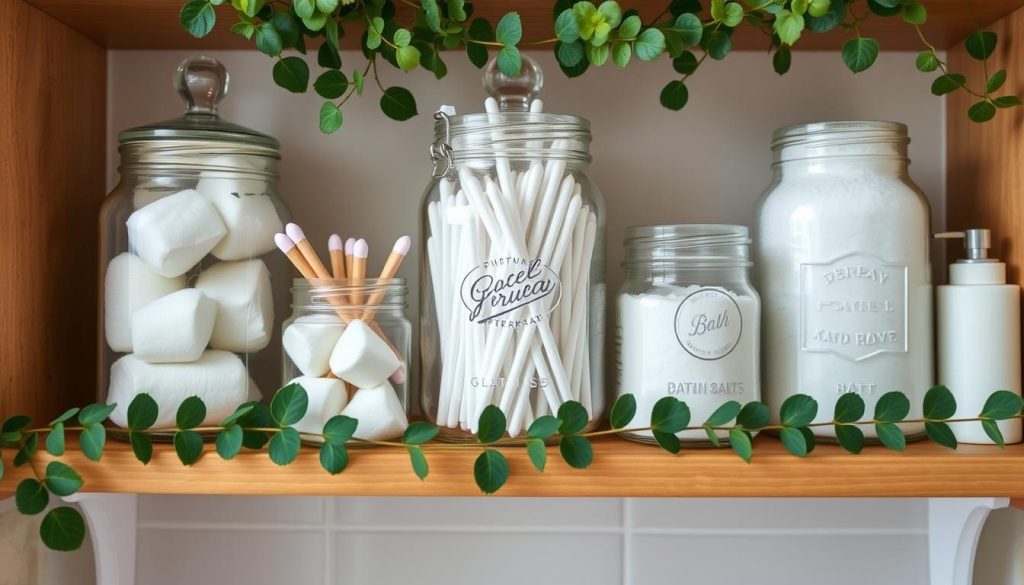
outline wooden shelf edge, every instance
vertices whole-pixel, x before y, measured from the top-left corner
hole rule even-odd
[[[503,448],[513,474],[499,496],[594,497],[1001,497],[1024,498],[1024,445],[1006,447],[963,446],[955,452],[930,444],[913,444],[902,454],[879,447],[868,447],[859,455],[849,454],[834,446],[820,446],[805,459],[789,455],[774,438],[760,437],[755,441],[754,460],[748,465],[728,450],[690,449],[674,457],[657,448],[610,437],[594,440],[595,462],[586,470],[571,469],[562,462],[556,448],[549,448],[548,468],[542,475],[531,466],[525,448]],[[304,448],[297,461],[283,468],[272,463],[264,452],[243,452],[232,461],[222,461],[208,444],[206,455],[191,468],[182,467],[169,445],[158,445],[148,467],[136,461],[127,444],[111,440],[100,463],[85,460],[72,441],[63,460],[74,467],[85,479],[84,491],[153,494],[428,496],[481,496],[471,473],[477,452],[429,452],[430,476],[423,482],[413,474],[406,451],[397,448],[351,449],[348,469],[333,477],[320,468],[316,449]],[[28,468],[13,469],[7,450],[6,475],[0,482],[0,492],[11,492],[21,479],[32,476]],[[40,474],[50,457],[42,453],[37,457]]]

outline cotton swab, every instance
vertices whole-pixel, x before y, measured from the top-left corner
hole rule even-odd
[[[364,285],[366,267],[368,252],[368,245],[365,239],[358,239],[353,246],[353,257],[352,268],[349,275],[350,284],[354,289],[352,295],[352,304],[358,306],[363,304],[364,298],[363,292],[359,289]]]
[[[407,235],[399,238],[394,245],[392,251],[387,260],[381,272],[378,280],[382,281],[390,279],[394,277],[405,257],[411,249],[411,238]],[[372,307],[380,303],[385,294],[383,290],[377,290],[370,298],[366,305]],[[372,321],[375,311],[373,308],[367,308],[363,314],[363,320],[368,322]]]
[[[336,234],[332,234],[328,241],[328,246],[333,275],[335,279],[341,280],[347,277],[346,273],[344,249],[344,242],[340,236]]]
[[[294,243],[313,270],[318,278],[328,280],[332,277],[323,264],[307,239],[301,227],[294,223],[288,223],[285,228],[285,233]]]
[[[348,238],[345,242],[344,248],[346,268],[347,271],[346,276],[351,276],[354,257],[353,256],[353,250],[356,240],[355,238]]]
[[[274,236],[276,246],[286,255],[293,265],[305,279],[316,279],[317,276],[301,252],[296,246],[295,242],[283,233],[279,233]]]

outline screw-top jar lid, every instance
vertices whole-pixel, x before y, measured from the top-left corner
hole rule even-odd
[[[174,77],[174,86],[186,104],[187,110],[184,116],[170,120],[128,129],[119,135],[119,143],[124,144],[150,141],[173,140],[181,141],[196,140],[233,142],[279,150],[279,142],[271,136],[221,119],[217,113],[218,104],[226,96],[229,86],[229,76],[225,67],[218,60],[205,56],[194,56],[186,59],[179,64]]]
[[[622,265],[627,268],[639,267],[670,266],[681,268],[746,267],[752,266],[749,253],[750,236],[747,226],[714,224],[682,224],[672,225],[631,226],[626,229],[624,243],[626,255]]]

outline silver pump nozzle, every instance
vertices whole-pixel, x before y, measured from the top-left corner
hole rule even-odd
[[[992,246],[991,241],[991,231],[988,229],[970,229],[963,231],[943,232],[935,234],[933,238],[940,239],[963,239],[966,258],[957,260],[956,263],[974,263],[995,262],[999,261],[989,257],[989,251]]]

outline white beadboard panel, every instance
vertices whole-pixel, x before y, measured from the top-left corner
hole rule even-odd
[[[923,536],[885,536],[879,535],[822,537],[814,535],[791,536],[693,535],[689,536],[645,535],[634,537],[632,544],[632,558],[629,568],[632,585],[644,585],[660,583],[715,584],[757,582],[773,585],[923,585],[927,584],[927,539]]]
[[[139,585],[228,584],[261,585],[322,585],[325,581],[325,560],[326,550],[324,532],[289,532],[232,530],[228,531],[208,530],[184,531],[141,528],[138,532],[138,548],[136,581]]]
[[[325,520],[324,499],[319,497],[275,496],[202,496],[140,495],[138,502],[138,516],[140,525],[154,524],[256,524],[321,525]]]
[[[974,571],[974,583],[978,585],[1024,585],[1024,512],[1011,508],[992,511],[982,532],[978,547]]]
[[[466,527],[499,530],[503,527],[572,527],[584,529],[588,527],[620,527],[622,522],[622,504],[619,498],[472,498],[446,497],[437,498],[419,497],[390,498],[386,497],[366,497],[362,498],[334,498],[335,521],[342,529],[347,525],[385,527],[417,527],[444,526],[453,528]]]
[[[551,585],[568,583],[591,585],[620,585],[622,580],[622,557],[621,538],[616,535],[558,534],[379,534],[335,534],[334,585],[393,585],[399,583],[418,583],[428,585]]]
[[[678,529],[687,531],[704,529],[803,530],[841,529],[846,530],[896,530],[925,531],[927,526],[927,501],[922,499],[845,499],[839,498],[805,499],[786,498],[782,499],[729,498],[695,499],[652,498],[630,500],[632,524],[634,528]]]

